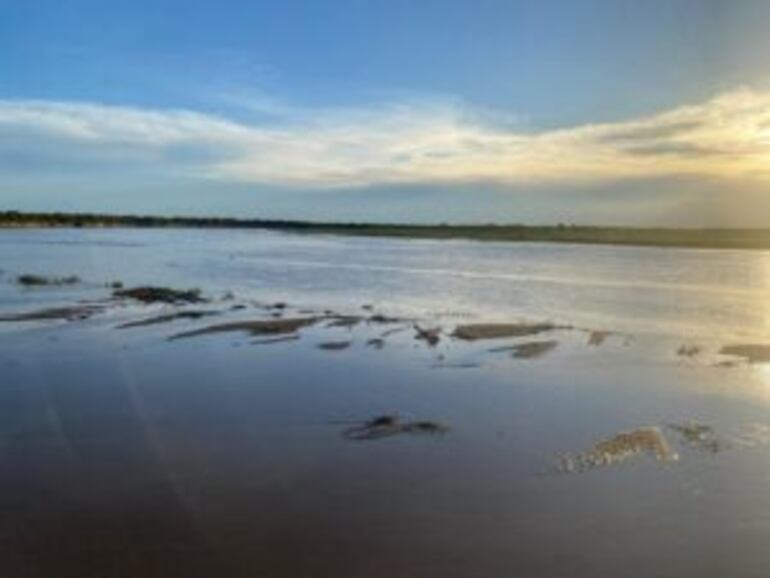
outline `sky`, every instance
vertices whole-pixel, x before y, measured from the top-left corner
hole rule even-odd
[[[334,221],[567,223],[613,225],[769,227],[770,214],[770,2],[763,0],[287,0],[269,2],[253,0],[0,0],[0,209],[234,216]]]

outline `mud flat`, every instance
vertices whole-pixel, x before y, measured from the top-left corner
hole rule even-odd
[[[415,335],[415,339],[423,341],[433,348],[440,342],[442,332],[441,328],[424,328],[418,325],[414,325]]]
[[[213,325],[171,336],[169,340],[176,340],[221,333],[242,332],[255,336],[262,335],[271,335],[292,334],[303,328],[316,324],[322,318],[316,317],[304,317],[302,318],[264,319],[232,322]]]
[[[113,290],[113,297],[120,299],[132,299],[147,304],[155,303],[176,304],[184,304],[205,302],[205,300],[201,295],[201,291],[197,289],[182,290],[165,287],[147,286]]]
[[[422,434],[443,434],[449,432],[449,427],[438,422],[423,420],[407,421],[396,415],[383,415],[346,429],[343,433],[344,437],[351,440],[371,440],[403,434],[417,435]]]
[[[646,454],[652,456],[660,462],[674,462],[678,460],[678,454],[672,449],[661,428],[656,426],[648,426],[626,432],[622,432],[596,443],[590,450],[576,454],[566,454],[561,457],[558,469],[565,473],[579,472],[616,465],[633,457]]]
[[[359,316],[338,316],[330,321],[326,326],[330,328],[352,328],[365,320]]]
[[[17,277],[16,281],[20,285],[28,287],[58,286],[75,285],[81,282],[80,278],[74,275],[70,276],[58,277],[44,276],[33,274],[24,274]]]
[[[281,335],[277,337],[269,338],[264,338],[251,341],[250,344],[255,345],[269,345],[288,342],[297,341],[302,337],[298,334],[289,334],[287,335]]]
[[[490,349],[488,353],[509,353],[511,357],[518,359],[532,359],[541,357],[546,355],[552,351],[558,346],[558,342],[554,340],[544,340],[540,341],[529,341],[512,345],[497,347]]]
[[[718,437],[713,427],[708,425],[703,424],[696,422],[691,421],[681,424],[669,424],[668,428],[677,433],[682,437],[683,441],[691,447],[715,453],[721,451],[727,447],[727,443]]]
[[[770,363],[770,345],[766,344],[737,344],[723,347],[720,351],[721,354],[741,358],[751,363]]]
[[[542,357],[553,351],[558,345],[557,341],[550,340],[548,341],[534,341],[520,344],[512,347],[512,357],[519,359],[533,359]]]
[[[352,342],[348,340],[346,341],[335,341],[325,342],[319,343],[317,347],[322,350],[329,351],[341,351],[347,349],[351,346]]]
[[[214,310],[187,310],[166,314],[125,323],[118,326],[118,329],[124,329],[140,327],[169,323],[179,320],[198,320],[205,317],[215,316],[222,313]]]
[[[692,358],[696,357],[701,354],[701,349],[698,345],[693,345],[683,344],[678,348],[676,353],[679,357]]]
[[[530,336],[552,331],[562,328],[550,323],[479,323],[475,324],[470,324],[460,325],[455,328],[452,334],[455,338],[467,341],[520,337]]]
[[[0,322],[48,321],[62,320],[71,321],[84,320],[104,310],[104,306],[96,305],[74,305],[65,307],[46,308],[38,310],[4,315],[0,315]]]
[[[613,335],[613,332],[609,331],[601,330],[593,330],[589,332],[588,345],[596,347],[603,345],[607,339]]]

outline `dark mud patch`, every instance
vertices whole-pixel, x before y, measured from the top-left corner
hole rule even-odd
[[[366,319],[367,323],[372,324],[387,324],[402,323],[407,321],[406,319],[397,317],[392,317],[381,314],[375,314],[370,316]]]
[[[723,361],[713,364],[713,367],[721,369],[730,369],[734,368],[739,367],[740,363],[736,360],[726,360],[728,361]]]
[[[384,331],[380,336],[380,338],[385,339],[391,336],[409,330],[408,326],[401,326],[397,327]]]
[[[343,436],[347,439],[359,441],[377,439],[402,434],[418,435],[422,434],[433,435],[444,434],[450,430],[447,426],[438,422],[421,420],[413,421],[404,421],[395,415],[384,415],[372,419],[359,425],[348,428],[343,432]]]
[[[93,305],[79,305],[66,307],[49,308],[28,312],[0,316],[0,322],[48,321],[60,320],[71,321],[84,320],[102,311],[105,307]]]
[[[536,323],[532,324],[528,323],[508,324],[478,323],[480,324],[469,324],[457,326],[452,334],[454,338],[470,341],[489,339],[509,338],[530,336],[562,328],[551,323]]]
[[[741,344],[722,347],[719,354],[742,358],[750,364],[759,363],[770,363],[770,345],[766,344]]]
[[[696,357],[701,354],[701,350],[699,346],[693,345],[683,344],[678,348],[676,353],[679,357],[690,358]]]
[[[119,299],[132,299],[147,304],[161,303],[170,304],[181,304],[202,303],[206,301],[201,295],[201,291],[197,289],[181,290],[165,287],[145,286],[115,290],[112,297]]]
[[[384,348],[385,344],[385,340],[382,338],[370,338],[366,343],[367,346],[370,347],[377,349],[381,349]]]
[[[351,346],[352,342],[350,341],[334,341],[330,342],[324,342],[317,345],[317,348],[326,351],[339,351],[347,349]]]
[[[352,328],[356,326],[363,321],[363,318],[359,316],[345,316],[341,315],[336,317],[335,317],[328,323],[326,325],[327,328]]]
[[[255,336],[264,335],[274,335],[291,334],[295,333],[301,329],[312,325],[318,322],[320,318],[314,317],[309,317],[305,318],[290,318],[278,319],[241,321],[212,325],[199,329],[174,335],[169,338],[169,340],[176,340],[212,334],[234,332],[241,332],[248,333]]]
[[[300,339],[300,334],[291,334],[289,335],[282,336],[271,338],[267,338],[255,340],[251,341],[250,344],[255,345],[268,345],[282,343],[287,342],[296,341]]]
[[[601,330],[593,330],[589,332],[587,344],[592,347],[598,347],[603,345],[614,333],[609,331]]]
[[[679,435],[683,443],[690,448],[711,453],[717,453],[730,447],[728,443],[718,437],[713,427],[695,422],[691,421],[680,424],[667,424],[669,429]]]
[[[218,311],[208,310],[193,310],[189,311],[183,311],[147,318],[141,320],[124,323],[116,328],[123,329],[149,326],[168,323],[178,320],[197,320],[202,318],[222,314]]]
[[[58,286],[64,286],[77,284],[81,282],[81,279],[77,276],[66,276],[62,277],[48,276],[44,276],[32,274],[24,274],[16,277],[16,282],[20,285],[27,287]]]
[[[757,448],[770,443],[770,425],[759,423],[751,423],[742,425],[727,435],[719,435],[713,427],[693,421],[680,424],[668,424],[668,428],[680,437],[681,442],[685,447],[693,450],[715,454],[728,450]]]
[[[442,332],[441,328],[423,328],[418,325],[414,325],[415,335],[416,340],[424,341],[431,347],[435,347],[440,341]]]
[[[482,367],[481,363],[475,362],[441,362],[431,366],[431,369],[474,369]]]
[[[511,356],[517,359],[534,359],[542,357],[554,350],[558,345],[557,341],[550,340],[548,341],[539,341],[529,342],[514,346]]]
[[[648,426],[617,434],[612,437],[599,441],[590,450],[575,454],[564,454],[559,457],[556,470],[561,473],[577,473],[617,465],[631,458],[644,455],[653,456],[658,462],[673,462],[678,460],[678,454],[671,448],[660,427],[654,426]]]
[[[518,359],[535,359],[546,355],[554,350],[558,346],[558,342],[554,340],[546,340],[542,341],[532,341],[513,345],[493,348],[488,351],[491,353],[498,353],[509,352],[512,357]]]

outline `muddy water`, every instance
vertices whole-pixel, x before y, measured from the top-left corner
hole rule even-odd
[[[201,288],[219,316],[117,328],[131,322],[171,313],[178,308],[107,302],[103,311],[85,320],[0,323],[0,575],[36,578],[316,577],[477,576],[765,577],[770,569],[770,438],[770,370],[761,362],[719,367],[721,347],[742,340],[762,342],[765,318],[756,298],[752,323],[745,300],[765,287],[765,253],[682,252],[680,268],[695,267],[693,274],[675,270],[676,253],[649,254],[635,249],[447,244],[462,275],[399,271],[436,268],[435,244],[216,232],[27,231],[0,233],[0,309],[7,313],[108,298],[107,280]],[[215,332],[169,341],[170,336],[216,324],[276,318],[275,301],[287,302],[284,318],[319,314],[410,316],[410,321],[335,324],[333,319],[300,328],[297,339],[271,339],[242,332]],[[449,337],[455,324],[476,321],[553,323],[559,328],[536,337],[559,345],[532,359],[510,354],[533,337],[467,342]],[[352,439],[347,433],[379,416],[398,416],[399,423],[440,423],[440,430]],[[22,289],[12,276],[27,272],[54,275],[78,274],[85,282],[77,287]],[[637,308],[619,313],[618,303],[633,303],[633,289],[615,286],[622,263],[630,276],[648,277]],[[641,430],[665,437],[666,459],[630,442]],[[424,327],[443,329],[435,346],[415,338],[412,316]],[[561,278],[561,294],[552,284],[525,280],[527,274]],[[587,467],[564,469],[565,458],[590,456]],[[591,344],[589,329],[613,331],[600,345]],[[594,290],[575,288],[565,280],[583,274]],[[698,355],[677,355],[684,344],[698,344]],[[340,269],[313,267],[323,254]],[[478,269],[492,271],[509,277],[482,278]],[[585,259],[585,274],[568,262]],[[692,300],[710,304],[698,314]],[[318,346],[345,342],[344,350]]]

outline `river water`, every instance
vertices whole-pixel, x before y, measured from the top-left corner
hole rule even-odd
[[[25,578],[468,577],[766,577],[770,571],[770,367],[720,355],[722,345],[770,342],[770,252],[726,251],[376,239],[246,231],[116,230],[24,230],[0,232],[0,315],[89,302],[107,305],[88,320],[0,322],[0,575]],[[294,340],[268,344],[238,331],[168,341],[175,334],[218,322],[265,318],[275,302],[287,303],[286,318],[324,311],[356,316],[371,311],[411,320],[394,326],[313,324]],[[106,284],[119,280],[126,286],[146,284],[201,289],[216,317],[118,329],[121,324],[179,310],[171,306],[112,303]],[[639,429],[662,434],[675,457],[663,459],[648,450],[583,468],[563,467],[594,455],[596,444]],[[551,322],[561,327],[542,336],[465,343],[449,336],[454,325],[479,322]],[[345,433],[382,414],[442,424],[442,432],[353,440]],[[23,273],[82,278],[73,286],[25,288],[14,281]],[[525,359],[492,350],[535,340],[555,343],[546,355]],[[415,339],[413,324],[444,329],[436,346]],[[590,344],[591,331],[608,331],[603,342]],[[681,355],[682,345],[698,353]]]

